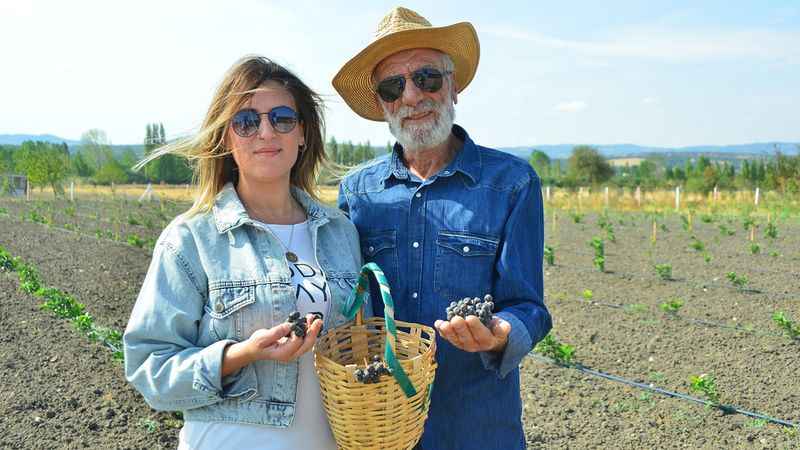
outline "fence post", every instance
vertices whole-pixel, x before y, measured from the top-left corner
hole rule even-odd
[[[609,208],[609,187],[607,186],[606,185],[604,194],[605,202],[605,207],[608,208]]]
[[[551,201],[551,186],[547,185],[549,186],[546,186],[546,199],[548,203]]]
[[[71,181],[70,184],[70,201],[73,202],[74,202],[74,181]]]
[[[756,208],[759,205],[760,189],[759,187],[756,187],[755,194],[755,200],[754,200]]]
[[[640,186],[638,186],[636,187],[635,198],[637,202],[637,206],[640,210],[641,208],[641,190]]]
[[[676,211],[679,211],[680,207],[680,186],[676,186],[675,193],[675,207]]]

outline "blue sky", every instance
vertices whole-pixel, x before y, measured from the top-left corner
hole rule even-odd
[[[459,96],[456,120],[480,143],[491,146],[534,146],[538,144],[577,143],[673,146],[746,143],[760,141],[800,141],[800,1],[608,1],[559,2],[513,1],[496,6],[484,1],[443,1],[403,2],[439,26],[467,20],[475,25],[481,41],[481,62],[474,82]],[[328,133],[340,140],[369,141],[381,145],[391,139],[385,124],[366,121],[351,113],[329,83],[340,66],[370,41],[378,21],[397,3],[377,1],[178,1],[160,2],[145,0],[134,2],[33,0],[25,2],[0,1],[0,133],[50,133],[74,140],[91,127],[103,129],[114,144],[141,143],[147,122],[163,122],[169,137],[190,133],[200,124],[215,86],[233,61],[247,53],[263,54],[288,66],[326,98]]]

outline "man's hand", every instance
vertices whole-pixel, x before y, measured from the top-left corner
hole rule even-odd
[[[437,320],[434,325],[442,337],[460,349],[469,352],[480,352],[484,351],[495,352],[500,352],[504,350],[511,330],[511,324],[495,315],[489,327],[484,326],[477,317],[471,315],[464,318],[457,316],[449,321]]]

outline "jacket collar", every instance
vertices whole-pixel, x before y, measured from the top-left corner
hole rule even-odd
[[[253,220],[248,214],[238,195],[236,190],[232,183],[228,182],[217,195],[212,211],[217,231],[221,234],[245,224],[252,224]],[[322,206],[301,189],[291,186],[291,194],[305,210],[309,221],[309,225],[313,227],[322,225],[334,217],[342,214],[337,210]]]

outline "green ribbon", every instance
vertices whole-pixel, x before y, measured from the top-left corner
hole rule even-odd
[[[375,263],[367,263],[361,269],[358,281],[351,294],[345,307],[344,315],[349,320],[354,319],[364,302],[369,289],[369,274],[373,275],[378,283],[384,306],[384,320],[387,332],[393,336],[397,343],[397,330],[394,318],[394,303],[392,299],[388,282],[382,269]],[[390,368],[395,379],[407,397],[412,397],[418,393],[397,359],[395,350],[391,345],[387,334],[385,345],[384,359]]]

